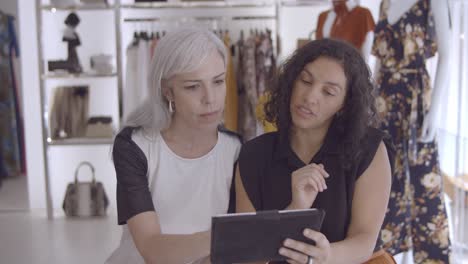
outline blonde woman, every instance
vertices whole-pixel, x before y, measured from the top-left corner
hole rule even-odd
[[[125,127],[117,136],[114,143],[113,156],[117,177],[117,195],[118,223],[123,226],[122,238],[119,246],[108,260],[108,263],[200,263],[208,260],[210,241],[211,216],[228,212],[234,164],[237,158],[241,143],[235,135],[219,129],[222,118],[226,92],[225,80],[227,56],[224,43],[208,30],[194,29],[183,29],[169,33],[158,43],[152,62],[150,73],[151,90],[145,103],[129,116]]]

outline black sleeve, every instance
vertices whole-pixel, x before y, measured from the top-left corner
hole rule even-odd
[[[252,204],[257,211],[263,210],[262,192],[263,180],[263,175],[265,171],[266,161],[271,154],[273,150],[274,141],[276,133],[267,133],[260,136],[249,141],[242,146],[239,154],[238,161],[240,177],[245,190]]]
[[[386,147],[389,158],[391,168],[392,178],[394,171],[394,164],[396,151],[392,141],[390,135],[384,132],[374,128],[369,128],[367,135],[364,140],[365,142],[362,146],[365,146],[363,154],[358,166],[357,173],[357,177],[356,179],[360,177],[367,169],[370,165],[375,156],[379,146],[382,141],[383,141]]]
[[[126,128],[117,135],[115,140],[112,153],[117,179],[117,192],[116,192],[118,216],[118,225],[126,224],[127,220],[136,215],[143,212],[155,210],[148,184],[147,173],[148,167],[147,160],[143,152],[131,138],[132,128]]]
[[[236,201],[235,182],[235,173],[238,162],[236,161],[234,165],[233,170],[230,192],[229,204],[228,209],[228,213],[235,213],[236,211]]]

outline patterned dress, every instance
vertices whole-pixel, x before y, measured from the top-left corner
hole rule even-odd
[[[20,116],[15,75],[13,64],[13,57],[18,54],[18,49],[16,41],[16,35],[13,26],[13,18],[0,12],[0,153],[0,182],[3,177],[20,175],[24,164],[22,152],[23,148],[22,135],[22,125]]]
[[[430,79],[425,64],[427,59],[435,55],[437,50],[434,20],[430,5],[430,0],[419,0],[394,24],[389,24],[386,16],[389,4],[387,0],[383,0],[381,7],[380,19],[375,29],[375,40],[372,53],[379,58],[381,65],[378,80],[379,94],[377,102],[379,112],[382,118],[381,128],[391,134],[397,149],[397,154],[395,164],[395,177],[392,187],[389,205],[381,234],[384,245],[390,253],[395,254],[414,248],[414,262],[419,263],[449,263],[450,246],[448,224],[443,196],[442,179],[439,166],[437,146],[436,142],[424,143],[418,141],[424,118],[430,107],[431,94]]]

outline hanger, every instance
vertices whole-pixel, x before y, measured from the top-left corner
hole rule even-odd
[[[138,44],[140,37],[139,38],[139,34],[136,30],[133,35],[133,39],[131,44],[132,46],[136,46]]]

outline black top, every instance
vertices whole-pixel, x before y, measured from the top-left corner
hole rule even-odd
[[[337,131],[331,127],[320,150],[313,158],[310,163],[323,164],[330,177],[326,179],[327,190],[318,194],[312,207],[324,209],[326,213],[321,231],[330,242],[342,241],[346,236],[351,217],[351,206],[356,181],[369,166],[373,159],[382,140],[386,145],[391,162],[394,156],[394,149],[387,135],[374,128],[369,128],[366,135],[362,141],[362,154],[358,161],[348,169],[344,168],[342,160],[343,147],[337,139]],[[288,141],[279,141],[279,132],[273,132],[258,137],[244,144],[240,152],[238,161],[241,178],[247,194],[256,210],[283,210],[291,203],[291,173],[305,165],[292,150]],[[381,243],[377,243],[378,248]]]
[[[112,153],[117,180],[117,185],[116,196],[117,202],[118,224],[122,225],[126,224],[127,220],[140,213],[151,211],[155,211],[152,196],[150,190],[147,176],[148,164],[147,159],[144,153],[136,143],[132,139],[132,134],[136,127],[125,127],[116,137],[114,143]],[[231,184],[231,195],[228,212],[234,212],[235,202],[234,184]],[[237,137],[240,141],[240,135],[228,130],[219,125],[218,131]]]

